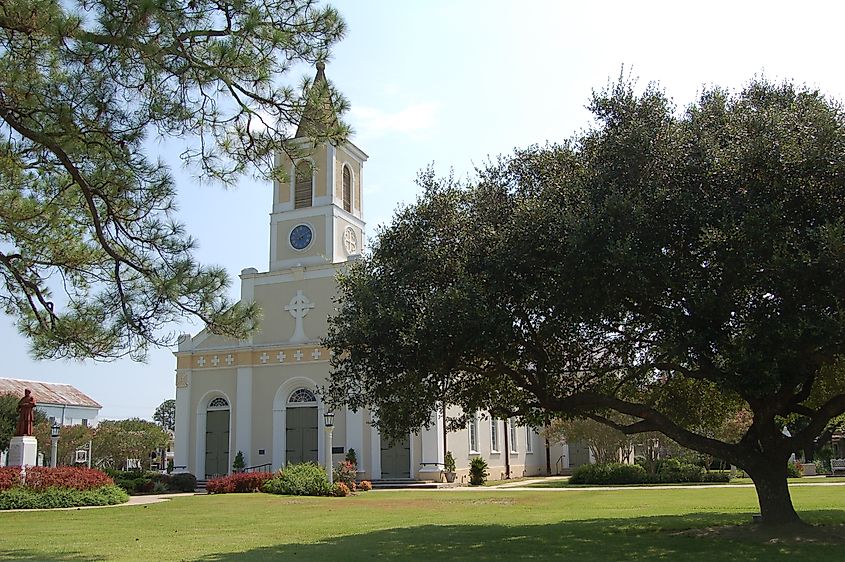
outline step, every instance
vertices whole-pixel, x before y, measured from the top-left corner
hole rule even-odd
[[[391,479],[373,480],[372,485],[374,490],[401,489],[433,489],[453,487],[457,484],[453,483],[438,482],[431,480],[392,479]]]

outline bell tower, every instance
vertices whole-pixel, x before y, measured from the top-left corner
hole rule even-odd
[[[364,229],[362,195],[363,165],[369,157],[351,142],[335,145],[325,142],[314,145],[307,135],[309,120],[320,111],[333,111],[327,97],[309,99],[293,141],[297,154],[294,160],[286,154],[277,154],[276,164],[287,172],[287,180],[274,182],[273,206],[271,214],[269,271],[277,271],[295,267],[345,262],[350,257],[361,253]],[[326,90],[325,64],[318,61],[316,75],[311,87]]]

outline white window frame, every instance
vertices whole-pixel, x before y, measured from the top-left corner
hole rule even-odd
[[[491,440],[491,454],[496,454],[500,453],[499,446],[499,420],[491,416],[490,436]]]
[[[532,434],[533,432],[531,426],[525,426],[526,431],[525,436],[526,434],[526,454],[533,454],[533,438]]]
[[[478,419],[477,414],[473,414],[473,415],[469,423],[468,431],[469,449],[469,454],[480,454],[480,451],[478,449],[479,444],[478,441]]]
[[[507,425],[506,430],[510,432],[509,435],[509,442],[510,454],[518,454],[517,445],[517,436],[516,427],[512,419],[509,418],[507,421]]]

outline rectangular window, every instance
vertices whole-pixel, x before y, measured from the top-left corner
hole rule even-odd
[[[477,416],[473,414],[469,423],[469,445],[470,453],[477,454],[478,452],[478,421]]]
[[[510,440],[509,444],[511,453],[517,453],[517,436],[516,427],[512,420],[509,418],[507,423],[509,432]]]
[[[526,426],[526,453],[533,453],[533,432],[530,426]]]
[[[491,453],[499,453],[499,437],[498,433],[499,421],[495,418],[491,418],[491,426],[490,430],[491,440]]]

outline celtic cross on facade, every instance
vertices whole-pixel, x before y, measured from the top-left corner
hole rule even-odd
[[[304,331],[303,319],[315,305],[303,294],[302,290],[298,290],[296,294],[287,306],[283,308],[290,313],[295,320],[295,328],[293,336],[289,341],[292,343],[301,343],[309,341]]]

